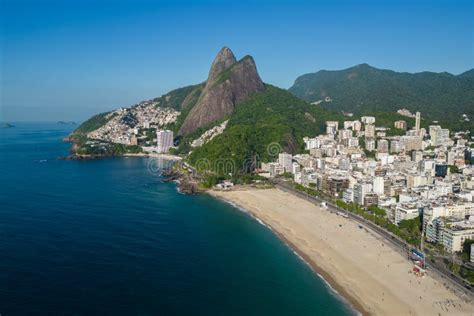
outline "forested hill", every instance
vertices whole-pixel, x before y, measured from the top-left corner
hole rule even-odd
[[[342,115],[323,109],[319,106],[310,104],[295,97],[285,90],[267,84],[265,91],[257,93],[239,103],[229,120],[227,127],[222,134],[216,137],[210,142],[194,150],[188,159],[193,165],[197,165],[199,161],[204,159],[213,167],[218,160],[232,160],[240,167],[248,159],[256,159],[261,162],[271,161],[278,156],[278,152],[283,151],[295,154],[303,152],[304,147],[303,138],[308,136],[312,137],[324,133],[327,120],[337,120],[341,122],[345,119]],[[272,148],[274,144],[277,148]],[[271,152],[276,149],[276,153]]]
[[[412,73],[403,73],[375,68],[367,64],[362,64],[344,70],[332,71],[323,70],[298,77],[289,91],[298,97],[310,102],[316,102],[327,99],[321,103],[324,107],[339,111],[345,111],[357,114],[366,114],[376,112],[395,112],[399,109],[406,108],[413,112],[420,111],[424,117],[430,120],[437,120],[451,124],[461,121],[462,114],[468,114],[470,118],[474,120],[474,68],[459,75],[454,75],[445,72],[441,73],[428,72]]]

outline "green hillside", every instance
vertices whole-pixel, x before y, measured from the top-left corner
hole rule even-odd
[[[111,112],[104,112],[106,113],[101,113],[93,116],[79,125],[79,126],[74,132],[74,134],[84,134],[84,135],[101,127],[107,123],[113,116],[107,119],[107,115]]]
[[[163,107],[170,107],[180,111],[188,105],[188,101],[186,98],[192,93],[196,93],[198,90],[196,101],[199,96],[200,92],[202,88],[203,84],[198,84],[196,85],[192,85],[170,91],[170,92],[160,97],[153,99],[154,102],[159,102],[158,106]],[[186,100],[187,102],[183,102]]]
[[[344,70],[334,71],[328,71],[324,70],[298,77],[289,91],[295,95],[309,102],[314,102],[329,97],[333,100],[329,102],[322,102],[323,107],[339,111],[346,111],[358,114],[368,114],[376,112],[395,112],[399,109],[406,108],[413,112],[420,111],[427,120],[436,120],[453,127],[458,127],[462,114],[468,114],[470,118],[474,120],[474,71],[471,70],[457,76],[447,73],[424,72],[412,74],[374,68],[366,64],[362,64]]]
[[[173,90],[162,96],[153,99],[154,102],[158,102],[158,107],[170,107],[182,112],[176,123],[170,126],[171,129],[176,130],[180,127],[184,119],[189,111],[195,104],[200,95],[203,86],[202,82],[201,84],[187,86]],[[108,121],[115,116],[106,117],[111,112],[106,112],[95,115],[78,126],[73,135],[84,135],[105,125]]]
[[[270,161],[275,159],[280,151],[285,151],[291,153],[300,153],[304,150],[303,136],[315,136],[325,131],[325,120],[343,120],[343,116],[323,109],[319,106],[312,105],[295,97],[286,91],[267,84],[265,92],[257,93],[237,105],[224,132],[205,145],[194,150],[189,157],[190,163],[200,168],[206,166],[212,171],[222,174],[223,170],[218,165],[220,161],[230,161],[240,170],[246,160]]]

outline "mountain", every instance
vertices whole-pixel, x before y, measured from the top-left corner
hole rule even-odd
[[[343,116],[324,109],[318,105],[312,105],[294,96],[287,91],[267,84],[265,90],[255,94],[237,104],[235,110],[230,117],[224,132],[216,137],[211,141],[193,150],[189,157],[190,164],[212,170],[217,174],[227,174],[230,170],[241,171],[245,163],[265,162],[271,161],[277,158],[279,152],[300,153],[304,150],[303,137],[307,136],[312,137],[325,132],[325,120],[344,120]],[[224,163],[227,171],[222,170]]]
[[[313,105],[296,97],[287,91],[264,83],[259,76],[254,59],[250,55],[237,60],[229,48],[224,47],[217,55],[212,64],[206,82],[173,90],[159,97],[139,103],[129,108],[122,108],[106,113],[98,114],[81,124],[69,138],[75,142],[75,152],[84,155],[116,155],[126,152],[139,152],[142,146],[150,146],[156,143],[156,129],[166,128],[171,129],[178,135],[175,140],[180,145],[172,152],[186,156],[188,161],[195,166],[204,160],[206,169],[218,174],[229,174],[215,167],[223,161],[232,164],[236,173],[248,160],[266,162],[276,159],[279,152],[300,153],[304,150],[303,137],[317,135],[325,131],[325,120],[344,120],[343,115],[323,109],[320,105]],[[213,137],[197,146],[192,141],[212,132]]]
[[[472,77],[470,78],[474,77],[474,68],[469,70],[465,72],[464,72],[459,75],[461,77]]]
[[[362,64],[343,70],[331,71],[323,70],[298,77],[293,85],[289,90],[292,94],[309,102],[317,102],[325,99],[330,102],[320,102],[324,107],[339,111],[345,111],[357,114],[367,114],[377,112],[395,112],[399,109],[405,108],[413,112],[420,111],[425,118],[451,124],[459,122],[463,113],[474,119],[474,69],[457,76],[445,72],[441,73],[428,72],[412,73],[402,73],[389,70],[378,69],[367,64]]]
[[[263,91],[265,87],[258,74],[255,63],[252,57],[247,56],[238,61],[230,49],[225,46],[217,55],[211,67],[208,78],[196,104],[190,111],[179,130],[178,135],[187,135],[215,121],[219,120],[232,113],[237,103],[257,92]]]

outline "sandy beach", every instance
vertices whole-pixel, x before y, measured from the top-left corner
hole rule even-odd
[[[364,314],[377,315],[474,315],[474,305],[463,301],[436,279],[428,275],[422,278],[410,273],[412,265],[404,256],[393,249],[379,236],[350,220],[327,211],[295,196],[277,189],[258,190],[253,189],[226,191],[209,191],[211,195],[227,200],[245,209],[268,225],[293,248],[344,297],[351,302],[356,309]]]

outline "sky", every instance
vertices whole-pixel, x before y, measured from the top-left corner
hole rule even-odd
[[[347,68],[360,63],[367,63],[375,67],[410,72],[431,71],[458,74],[474,67],[474,1],[436,0],[379,1],[359,0],[292,1],[278,0],[203,1],[99,0],[0,0],[0,121],[81,121],[96,113],[134,104],[140,101],[156,97],[176,88],[201,82],[206,79],[211,62],[221,47],[229,46],[238,59],[249,54],[254,57],[260,75],[265,82],[288,89],[299,75],[324,69],[334,70]]]

